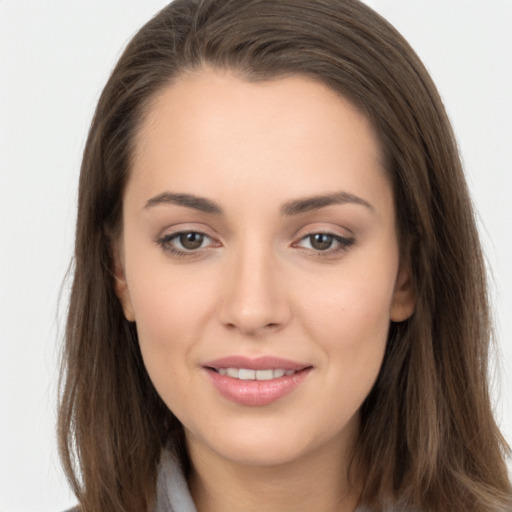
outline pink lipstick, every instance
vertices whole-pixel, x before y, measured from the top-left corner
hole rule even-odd
[[[203,366],[210,380],[220,394],[229,400],[242,405],[253,406],[261,406],[269,404],[289,394],[303,382],[313,366],[275,357],[266,356],[253,359],[241,356],[232,356],[207,362]]]

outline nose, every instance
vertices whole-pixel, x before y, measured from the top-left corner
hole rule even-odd
[[[258,337],[281,329],[289,323],[291,316],[291,311],[287,295],[287,289],[283,281],[282,274],[277,267],[277,263],[270,250],[265,250],[260,247],[241,250],[226,263],[226,277],[223,281],[222,299],[219,305],[219,318],[222,324],[231,329],[235,329],[244,334]]]

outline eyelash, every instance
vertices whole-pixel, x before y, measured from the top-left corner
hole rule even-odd
[[[299,244],[309,239],[311,246],[311,241],[314,236],[318,235],[330,237],[334,243],[338,246],[334,248],[330,247],[324,250],[321,250],[313,248],[302,248],[308,251],[314,251],[312,252],[315,256],[322,257],[326,257],[335,255],[347,251],[355,242],[355,238],[348,238],[341,236],[338,234],[326,231],[317,231],[305,235],[297,242],[292,245],[299,247],[301,247]]]
[[[325,231],[316,231],[302,236],[299,241],[294,243],[292,246],[305,250],[319,257],[326,257],[335,255],[344,252],[350,248],[355,242],[355,238],[347,238],[331,232]],[[173,245],[173,241],[179,240],[182,235],[198,235],[203,237],[203,241],[208,240],[213,241],[212,237],[203,232],[190,230],[191,231],[182,231],[162,236],[156,241],[164,251],[178,257],[195,257],[200,255],[200,250],[208,249],[212,246],[200,247],[196,249],[179,249]],[[324,250],[302,247],[299,244],[309,239],[311,244],[312,238],[317,235],[331,237],[333,241],[339,246],[335,248],[330,247]]]
[[[179,249],[173,245],[173,241],[178,240],[181,236],[186,235],[200,235],[205,239],[214,240],[210,236],[205,233],[198,231],[191,230],[187,231],[182,231],[170,234],[165,235],[158,239],[157,242],[161,247],[164,251],[169,253],[172,255],[180,257],[190,257],[199,256],[199,249],[205,249],[205,247],[199,247],[196,249],[185,249],[187,248]]]

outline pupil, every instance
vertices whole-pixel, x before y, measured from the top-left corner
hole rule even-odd
[[[321,250],[325,250],[329,249],[332,245],[333,239],[332,235],[322,234],[316,234],[311,236],[311,244],[314,249]]]
[[[202,244],[204,239],[203,235],[199,233],[195,233],[191,232],[192,233],[185,233],[180,235],[180,242],[182,246],[186,249],[191,250],[199,248]]]

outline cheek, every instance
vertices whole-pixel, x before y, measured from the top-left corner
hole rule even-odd
[[[141,345],[147,343],[172,347],[176,344],[171,342],[183,336],[193,338],[200,328],[205,309],[209,308],[211,303],[208,279],[202,277],[202,273],[196,269],[192,270],[187,267],[173,265],[166,261],[164,256],[160,256],[153,261],[146,259],[141,254],[142,258],[134,258],[127,267],[127,277],[129,284],[129,290],[140,338]]]
[[[179,290],[179,283],[161,276],[156,280],[149,270],[145,275],[145,279],[132,284],[131,291],[140,349],[147,372],[157,391],[169,408],[180,410],[183,404],[192,399],[190,395],[191,374],[189,370],[192,363],[191,355],[198,338],[198,311],[200,307],[194,290],[189,287]]]
[[[324,309],[323,321],[316,324],[313,328],[318,345],[323,349],[330,368],[339,373],[329,375],[334,380],[343,379],[345,387],[354,388],[362,386],[361,393],[366,394],[376,378],[381,365],[389,331],[389,318],[388,309],[379,303],[375,304],[366,294],[347,293],[340,297],[340,307],[336,308],[331,304],[328,309]]]
[[[322,350],[324,362],[330,369],[328,376],[329,385],[334,390],[339,389],[350,390],[349,395],[353,397],[354,407],[358,408],[369,392],[378,374],[383,358],[388,336],[390,321],[390,309],[393,297],[394,281],[394,273],[389,270],[394,268],[393,261],[385,273],[381,268],[376,268],[374,272],[369,272],[369,267],[363,265],[361,272],[354,269],[329,282],[314,300],[305,301],[302,315],[304,327]],[[347,399],[348,395],[335,392],[335,396]]]
[[[367,266],[361,264],[360,268],[350,268],[327,280],[322,288],[318,288],[315,296],[311,297],[311,286],[307,286],[301,291],[303,308],[302,318],[308,319],[308,323],[313,331],[322,332],[322,339],[342,339],[347,346],[354,345],[358,346],[386,336],[390,320],[390,311],[393,298],[394,282],[394,272],[389,270],[394,268],[394,264],[389,266],[386,272],[382,272],[378,269],[374,272],[369,272]]]
[[[176,395],[186,400],[189,392],[187,383],[192,375],[186,370],[193,367],[193,351],[201,337],[200,333],[204,326],[205,309],[209,307],[209,297],[211,293],[204,287],[202,278],[191,278],[186,269],[170,265],[161,258],[159,262],[150,260],[150,256],[142,254],[140,258],[134,258],[127,262],[127,277],[129,284],[129,290],[135,317],[140,348],[147,371],[157,390],[168,406],[176,400]]]

